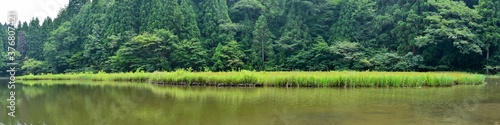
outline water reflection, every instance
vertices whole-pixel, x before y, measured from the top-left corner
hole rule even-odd
[[[98,83],[91,81],[61,81],[57,83],[43,84],[26,84],[16,89],[19,102],[17,108],[19,112],[15,119],[8,117],[5,110],[0,110],[0,121],[7,124],[19,123],[48,124],[77,124],[87,125],[91,124],[102,125],[142,124],[181,125],[331,125],[381,124],[496,124],[500,117],[496,111],[500,111],[500,88],[491,83],[500,81],[489,79],[488,84],[477,86],[459,86],[443,88],[358,88],[354,89],[334,88],[234,88],[158,86],[142,83],[116,83],[110,82]],[[0,85],[0,91],[1,106],[5,107],[7,103],[1,98],[7,98],[6,86]],[[49,83],[50,81],[36,81]]]

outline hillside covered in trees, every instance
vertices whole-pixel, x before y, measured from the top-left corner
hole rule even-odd
[[[312,71],[351,70],[404,71],[456,71],[485,72],[485,67],[500,66],[500,1],[494,0],[91,0],[70,0],[69,5],[60,12],[57,18],[35,19],[28,22],[19,22],[17,32],[17,46],[19,66],[24,74],[35,73],[94,72],[98,71],[113,72],[123,72],[140,70],[149,71],[170,71],[180,68],[191,68],[196,71],[223,71],[244,69],[248,70],[287,71],[293,70]],[[6,23],[0,31],[1,55],[5,55],[7,46]],[[1,71],[5,72],[7,68],[6,63],[0,63]],[[2,56],[0,60],[6,62],[7,57]]]

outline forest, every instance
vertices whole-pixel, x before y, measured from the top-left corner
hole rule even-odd
[[[16,27],[16,57],[19,63],[18,68],[20,74],[62,73],[75,72],[89,72],[172,71],[178,69],[186,69],[194,71],[229,71],[244,70],[267,71],[340,71],[345,70],[364,71],[460,71],[482,73],[497,73],[500,66],[500,1],[494,0],[70,0],[69,4],[59,12],[57,18],[33,19],[26,22],[19,22]],[[0,32],[0,62],[0,70],[4,75],[7,69],[7,24],[2,24]]]

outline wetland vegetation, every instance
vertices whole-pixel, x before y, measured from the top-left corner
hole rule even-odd
[[[126,73],[114,73],[110,74],[101,72],[96,74],[90,73],[47,74],[45,75],[29,75],[19,78],[25,80],[82,80],[105,81],[136,81],[163,84],[214,86],[295,86],[318,87],[407,87],[434,86],[469,85],[483,84],[485,77],[484,75],[455,72],[366,72],[347,71],[339,72],[334,71],[328,72],[254,72],[250,71],[228,72],[191,72],[184,70],[178,70],[174,72],[158,72],[148,73],[144,72]]]
[[[93,0],[70,0],[69,4],[60,11],[57,17],[30,20],[17,23],[16,47],[10,55],[14,54],[18,64],[17,75],[49,73],[53,74],[83,72],[98,72],[115,73],[142,70],[148,72],[162,71],[169,72],[184,68],[191,68],[195,71],[208,71],[221,72],[245,70],[270,71],[274,72],[285,71],[401,71],[405,72],[454,71],[475,73],[494,74],[500,70],[500,1],[490,0],[315,0]],[[0,28],[0,55],[7,55],[7,24],[2,24]],[[5,63],[0,63],[0,71],[4,72],[10,68]],[[5,56],[0,56],[0,61],[4,62],[9,59]]]

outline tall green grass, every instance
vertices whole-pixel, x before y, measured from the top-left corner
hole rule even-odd
[[[112,73],[109,74],[100,72],[95,74],[91,73],[46,74],[40,75],[30,75],[19,77],[23,80],[83,80],[106,81],[134,81],[167,84],[200,85],[213,85],[236,86],[240,85],[275,86],[286,86],[325,87],[404,87],[427,86],[449,86],[459,84],[463,85],[482,84],[486,76],[478,74],[473,74],[458,72],[367,72],[345,71],[317,72],[255,72],[249,71],[227,72],[191,72],[184,70],[178,70],[174,72],[158,72],[148,73],[144,72]]]

